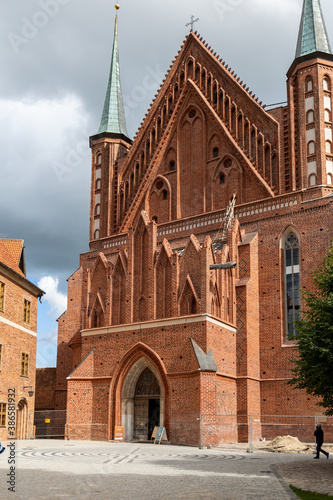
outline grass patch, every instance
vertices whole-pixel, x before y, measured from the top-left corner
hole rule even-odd
[[[333,499],[333,496],[311,492],[309,491],[304,491],[290,485],[290,487],[295,494],[300,498],[303,500],[326,500]]]

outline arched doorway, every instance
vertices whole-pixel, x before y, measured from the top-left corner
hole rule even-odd
[[[127,375],[122,388],[122,414],[121,421],[124,428],[125,435],[124,436],[126,441],[134,440],[146,440],[150,439],[154,427],[158,425],[163,427],[164,419],[164,387],[159,373],[154,365],[149,362],[147,358],[141,357],[131,368]]]
[[[149,368],[146,368],[140,376],[136,385],[134,399],[134,422],[133,437],[134,439],[145,440],[150,439],[155,426],[159,426],[160,418],[160,389],[159,384],[155,376]]]
[[[28,417],[28,407],[27,402],[26,400],[22,400],[18,402],[17,411],[17,415],[16,434],[16,438],[19,439],[27,439]]]

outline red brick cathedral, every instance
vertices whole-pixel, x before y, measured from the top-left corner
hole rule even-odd
[[[127,135],[119,73],[117,17],[110,73],[99,132],[90,138],[92,157],[90,229],[90,251],[81,255],[79,269],[68,279],[68,309],[59,320],[56,396],[57,409],[67,408],[67,428],[71,439],[113,439],[115,426],[123,426],[126,440],[150,438],[154,425],[164,426],[170,442],[206,445],[248,439],[248,415],[256,415],[256,437],[262,433],[260,419],[265,415],[316,415],[316,401],[288,386],[297,336],[293,323],[302,308],[301,291],[312,289],[311,271],[317,268],[328,251],[333,232],[333,157],[332,116],[333,59],[319,0],[305,0],[295,58],[287,74],[287,105],[267,111],[244,83],[197,33],[190,31],[133,141]]]

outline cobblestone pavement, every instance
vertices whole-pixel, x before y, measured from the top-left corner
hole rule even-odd
[[[280,500],[296,498],[287,485],[291,484],[326,493],[333,493],[333,461],[324,459],[313,461],[311,455],[258,453],[249,454],[241,450],[200,449],[187,447],[145,444],[141,443],[119,443],[37,440],[16,442],[15,468],[15,493],[8,491],[9,455],[9,445],[0,458],[0,493],[1,499],[108,499],[122,500],[133,499],[207,499],[240,500],[255,499]]]

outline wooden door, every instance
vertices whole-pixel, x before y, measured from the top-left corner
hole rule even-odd
[[[134,400],[134,433],[133,435],[134,439],[144,440],[148,440],[148,418],[149,404],[149,400],[144,398],[138,398]]]

